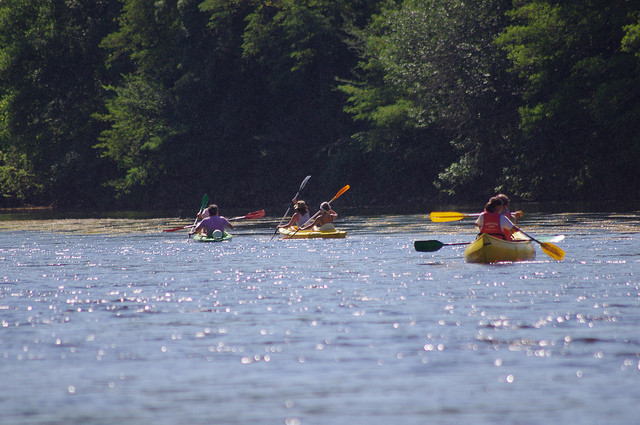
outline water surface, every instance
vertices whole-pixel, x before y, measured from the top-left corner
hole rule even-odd
[[[349,232],[345,240],[271,240],[275,217],[238,223],[232,242],[205,244],[189,241],[185,232],[164,233],[160,230],[189,223],[178,219],[64,219],[0,221],[0,408],[2,424],[390,424],[627,424],[638,423],[640,392],[640,220],[636,214],[528,214],[521,226],[532,235],[565,234],[565,240],[555,244],[567,252],[564,262],[555,262],[538,248],[536,261],[493,265],[464,264],[461,247],[445,247],[431,254],[413,251],[415,239],[436,239],[446,243],[472,241],[474,232],[470,222],[431,224],[424,215],[342,217],[337,224]]]

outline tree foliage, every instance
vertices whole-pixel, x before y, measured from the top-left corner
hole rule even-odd
[[[496,40],[508,53],[513,65],[511,69],[521,77],[523,105],[520,109],[520,124],[526,134],[521,143],[522,164],[516,172],[537,177],[520,185],[521,189],[535,196],[545,196],[557,199],[568,197],[588,198],[597,193],[604,197],[618,199],[637,198],[636,190],[628,191],[628,185],[637,186],[638,176],[632,170],[636,168],[640,145],[638,133],[632,128],[638,128],[640,93],[638,65],[636,29],[638,8],[637,3],[622,1],[567,2],[531,0],[522,2],[508,14],[514,23]],[[620,185],[621,174],[632,180]]]
[[[103,83],[108,80],[102,52],[95,48],[102,38],[111,31],[111,21],[118,10],[117,1],[74,0],[70,1],[7,0],[0,3],[0,144],[0,149],[6,153],[4,175],[11,176],[14,161],[7,162],[6,158],[19,158],[20,169],[30,170],[19,178],[12,179],[21,186],[19,191],[13,190],[18,200],[43,204],[52,202],[66,204],[92,200],[92,190],[98,182],[99,173],[91,172],[102,167],[96,153],[92,148],[101,128],[90,116],[101,108]],[[0,181],[3,186],[11,179]]]
[[[348,199],[357,204],[423,203],[445,199],[482,201],[497,190],[527,199],[639,198],[638,178],[640,99],[640,5],[630,1],[488,0],[468,2],[453,0],[3,0],[0,9],[0,206],[28,203],[85,206],[103,202],[114,207],[183,206],[207,193],[217,202],[246,206],[285,203],[302,175],[314,174],[323,194],[349,182],[355,189]]]
[[[400,148],[422,157],[422,175],[428,175],[444,193],[468,196],[485,195],[493,191],[504,164],[509,158],[507,139],[513,138],[513,116],[514,104],[512,79],[506,74],[506,58],[491,42],[505,25],[503,14],[507,3],[503,1],[464,2],[439,0],[415,1],[406,0],[399,5],[392,5],[379,16],[367,35],[363,49],[368,60],[360,66],[366,78],[364,85],[346,85],[342,88],[350,95],[348,110],[358,119],[368,120],[374,127],[365,139],[387,146],[402,140]],[[407,140],[407,135],[414,135],[417,139]]]

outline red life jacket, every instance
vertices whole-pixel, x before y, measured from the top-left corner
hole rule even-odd
[[[500,238],[508,240],[512,240],[511,230],[507,229],[502,229],[500,225],[500,220],[501,214],[495,213],[490,213],[486,211],[482,213],[483,219],[483,225],[481,229],[480,228],[480,233],[484,233]]]

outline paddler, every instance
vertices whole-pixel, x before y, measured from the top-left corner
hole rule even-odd
[[[316,231],[331,231],[335,230],[335,226],[333,224],[334,219],[339,215],[333,210],[328,202],[323,202],[320,206],[320,210],[318,215],[312,221],[305,224],[299,230],[306,230],[311,228]]]
[[[510,200],[506,195],[501,193],[495,196],[500,198],[502,202],[502,214],[506,216],[512,223],[517,224],[519,218],[521,218],[524,212],[520,211],[511,212],[509,209],[509,204]]]
[[[224,217],[219,215],[218,206],[215,204],[211,204],[206,210],[207,216],[188,234],[192,235],[200,231],[208,237],[212,237],[214,232],[219,231],[221,237],[226,227],[233,229],[233,225]]]
[[[479,216],[475,223],[481,233],[485,233],[495,237],[507,240],[513,240],[513,233],[518,230],[517,228],[506,215],[502,214],[503,202],[501,198],[497,196],[490,199],[485,206],[484,212]]]
[[[210,205],[206,208],[200,213],[197,216],[199,220],[203,220],[205,218],[209,217],[210,215],[209,209],[213,207],[216,209],[217,209],[217,205],[215,204],[208,204]]]
[[[286,228],[295,226],[299,227],[306,223],[310,219],[308,206],[306,204],[304,200],[298,200],[294,198],[291,202],[294,204],[294,208],[295,212],[292,216],[290,220],[287,224],[279,225],[278,224],[277,228]]]

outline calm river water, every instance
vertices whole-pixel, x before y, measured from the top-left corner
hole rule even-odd
[[[434,253],[419,253],[413,250],[413,240],[436,239],[446,243],[472,241],[474,234],[471,222],[433,224],[423,215],[341,217],[337,226],[350,232],[344,240],[270,240],[277,217],[237,222],[233,241],[213,244],[189,242],[185,232],[163,233],[162,229],[190,223],[176,219],[24,220],[0,221],[0,424],[282,424],[286,425],[395,424],[639,424],[640,414],[640,214],[577,214],[527,215],[520,225],[534,236],[563,234],[567,238],[555,244],[567,252],[564,262],[555,262],[538,248],[536,261],[495,265],[465,264],[460,246],[446,246]]]

